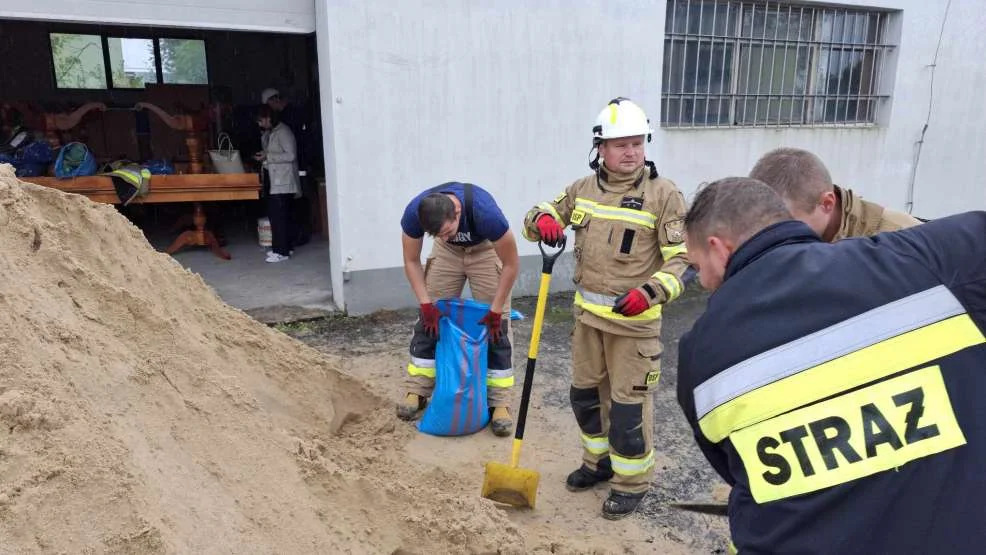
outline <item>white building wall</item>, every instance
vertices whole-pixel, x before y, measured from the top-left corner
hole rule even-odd
[[[660,112],[665,2],[603,0],[526,2],[512,0],[484,5],[447,0],[420,0],[365,3],[354,0],[317,0],[325,15],[318,20],[319,52],[331,59],[322,65],[324,81],[331,80],[331,97],[323,97],[325,118],[333,120],[326,141],[332,156],[334,271],[346,274],[342,302],[353,313],[415,304],[402,273],[399,219],[406,202],[420,190],[446,180],[470,180],[490,189],[518,231],[525,211],[536,202],[555,196],[569,182],[587,173],[590,130],[596,113],[614,96],[627,96],[641,103],[657,124]],[[944,0],[858,0],[854,5],[899,9],[899,45],[892,82],[892,101],[882,127],[866,129],[810,128],[797,129],[659,130],[648,150],[662,174],[676,181],[688,198],[701,182],[729,175],[744,175],[763,152],[782,145],[810,148],[828,162],[835,181],[887,206],[906,210],[916,145],[928,114],[931,69],[945,6]],[[914,185],[912,213],[927,219],[986,205],[981,179],[986,176],[985,51],[986,12],[980,0],[952,0],[935,72],[934,100]],[[520,253],[526,259],[514,294],[535,292],[539,269],[536,245],[520,240]],[[563,264],[554,282],[556,288],[571,287]]]
[[[320,56],[328,50],[331,68],[334,163],[338,194],[333,212],[340,226],[341,259],[348,277],[342,302],[352,314],[376,308],[413,305],[415,301],[403,276],[399,220],[408,199],[423,189],[448,180],[470,180],[492,191],[517,233],[522,256],[538,254],[537,246],[518,237],[524,211],[538,201],[552,196],[587,171],[590,131],[597,112],[615,95],[645,98],[659,91],[661,66],[647,61],[661,59],[661,35],[655,24],[660,7],[655,2],[591,0],[574,4],[567,0],[552,0],[535,3],[512,0],[496,3],[419,0],[367,3],[351,0],[321,0],[326,8],[325,28],[318,26]],[[519,280],[515,293],[536,291],[539,267],[531,260]],[[571,286],[563,267],[556,269],[555,286]]]
[[[326,16],[320,43],[331,51],[333,142],[335,151],[336,213],[341,233],[339,259],[347,273],[344,302],[352,312],[414,304],[414,300],[402,278],[399,219],[405,203],[420,190],[445,180],[471,180],[492,190],[514,227],[519,229],[524,212],[535,202],[553,197],[561,188],[588,171],[589,131],[596,113],[612,96],[627,95],[642,104],[656,124],[659,118],[666,2],[588,0],[576,3],[554,0],[535,4],[516,0],[485,4],[430,0],[372,3],[318,0],[325,3]],[[901,10],[899,46],[887,125],[874,129],[775,129],[659,130],[648,150],[662,174],[676,181],[688,198],[700,183],[728,175],[744,175],[763,152],[783,144],[811,149],[827,162],[835,180],[873,200],[905,210],[916,144],[927,115],[931,69],[946,2],[919,0],[859,0],[854,4]],[[928,218],[986,205],[981,178],[986,176],[986,110],[986,71],[984,63],[986,16],[981,0],[953,0],[935,73],[935,99],[915,181],[912,214]],[[530,257],[515,292],[532,294],[537,281],[536,245],[521,240],[521,255]]]
[[[130,24],[166,27],[187,27],[207,29],[246,30],[277,32],[308,33],[315,31],[315,0],[136,0],[0,0],[0,18],[49,20],[56,21]]]

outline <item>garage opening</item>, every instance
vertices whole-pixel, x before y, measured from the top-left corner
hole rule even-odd
[[[33,21],[0,19],[0,163],[12,163],[21,179],[112,204],[144,233],[150,243],[205,279],[225,301],[267,322],[319,316],[333,309],[329,267],[328,229],[315,35]],[[269,107],[273,122],[288,128],[295,147],[284,149],[284,131],[277,132],[278,147],[267,144],[267,165],[255,155],[265,151],[258,119],[263,107]],[[283,192],[287,151],[294,150],[293,192],[271,212],[271,180]],[[291,237],[288,259],[269,261],[274,237]],[[272,163],[280,164],[277,178],[271,175]]]

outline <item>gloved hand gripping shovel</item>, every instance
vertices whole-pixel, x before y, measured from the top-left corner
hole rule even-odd
[[[542,254],[542,272],[529,350],[520,408],[514,438],[510,465],[494,462],[488,462],[485,469],[485,476],[482,492],[482,497],[517,507],[527,507],[534,508],[539,477],[539,472],[532,470],[518,467],[535,367],[553,265],[565,248],[566,238],[563,234],[559,242],[559,250],[552,255],[546,254],[542,242],[538,244]]]

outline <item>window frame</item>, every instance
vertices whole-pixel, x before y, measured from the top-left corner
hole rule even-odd
[[[882,125],[883,112],[892,100],[893,70],[899,45],[899,10],[862,6],[780,0],[666,0],[659,127],[664,130],[815,128],[876,128]],[[826,87],[818,89],[818,72],[831,66],[831,58],[826,58],[826,68],[819,67],[822,57],[838,51],[840,64],[846,51],[860,53],[860,89],[854,94],[851,87],[853,69],[849,73],[850,89],[843,95],[838,84],[834,93],[828,86],[831,70],[825,72]],[[795,52],[794,66],[797,73],[802,49],[807,49],[804,92],[784,90],[788,68],[785,61],[781,76],[781,92],[774,92],[773,80],[778,68],[773,57],[783,50],[786,58],[793,48]],[[792,40],[790,28],[784,38],[777,35],[782,14],[789,23],[797,16],[810,24],[808,38],[803,38],[801,26]],[[863,42],[854,42],[853,37],[857,29],[854,21],[850,38],[846,39],[845,17],[860,15],[864,18]],[[823,36],[823,21],[826,16],[843,18],[841,23],[832,23],[832,32],[841,25],[841,37]],[[677,28],[679,5],[683,1],[686,8],[699,10],[697,32],[687,12],[681,15],[683,30]],[[709,46],[708,69],[705,91],[699,91],[698,83],[703,65],[702,46]],[[716,51],[723,53],[719,93],[713,91],[712,70],[718,57]],[[834,102],[837,117],[844,104],[847,115],[825,122],[829,102]],[[763,88],[764,60],[770,56],[772,66],[770,86]],[[864,92],[862,86],[867,56],[871,56],[868,92]],[[695,75],[695,89],[689,93],[684,74],[691,68]],[[702,18],[711,6],[713,18],[710,32],[706,33]],[[713,101],[721,103],[716,118],[704,120],[699,115],[708,116]],[[755,36],[758,16],[763,17],[764,37]],[[775,17],[775,36],[766,36],[770,17]],[[750,35],[744,35],[744,17],[749,12]],[[694,65],[688,66],[689,45],[694,45]],[[774,101],[778,103],[778,118],[770,118]],[[870,41],[870,20],[876,17],[876,28]],[[725,20],[721,34],[715,18],[721,15]],[[681,68],[681,79],[676,83],[671,73]],[[856,105],[856,118],[848,119],[853,101]],[[675,48],[682,48],[680,63],[676,65]],[[753,119],[746,117],[751,101],[754,106]],[[741,76],[744,59],[748,60],[746,76]],[[685,105],[691,100],[691,116],[685,114]],[[749,70],[759,59],[760,71]],[[705,112],[698,112],[699,102],[705,102]],[[781,115],[790,104],[787,122]],[[754,78],[758,81],[755,90],[748,87]],[[789,117],[800,110],[798,119]],[[761,50],[757,59],[752,52]],[[741,85],[747,79],[745,92]],[[760,118],[761,108],[767,114]]]
[[[49,52],[49,57],[52,83],[54,90],[75,91],[89,92],[110,90],[108,85],[110,84],[108,70],[107,46],[104,34],[96,32],[89,32],[82,30],[71,30],[49,29],[46,34],[47,41]],[[60,87],[58,81],[58,71],[55,59],[55,54],[54,47],[52,43],[52,35],[66,35],[95,36],[99,37],[102,57],[104,86],[100,88],[70,87]]]
[[[155,82],[151,84],[162,84],[162,71],[158,39],[158,37],[142,36],[122,36],[118,33],[106,33],[102,35],[104,47],[104,57],[107,70],[107,78],[110,86],[108,90],[132,90],[137,91],[146,89],[146,82],[144,87],[128,87],[118,86],[113,82],[112,75],[112,66],[110,62],[109,41],[110,38],[125,40],[148,40],[152,41],[155,71]]]
[[[135,29],[129,32],[122,29],[107,31],[93,31],[82,28],[59,28],[48,28],[47,33],[52,82],[54,90],[90,92],[97,91],[143,91],[146,87],[130,87],[116,86],[113,80],[109,44],[109,38],[149,40],[153,43],[156,80],[155,84],[170,84],[164,82],[163,61],[161,55],[160,40],[193,40],[202,42],[205,56],[206,83],[199,86],[209,86],[211,81],[211,73],[209,69],[208,40],[204,37],[181,35],[158,35],[150,34],[143,30]],[[104,70],[104,88],[90,88],[60,87],[58,83],[57,72],[51,38],[53,34],[99,36],[101,45]]]

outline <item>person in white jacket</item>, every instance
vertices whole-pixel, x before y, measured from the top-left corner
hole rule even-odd
[[[301,192],[295,136],[289,126],[279,120],[279,114],[267,105],[263,105],[258,108],[257,122],[263,133],[261,138],[262,150],[254,155],[255,160],[262,162],[264,171],[269,182],[268,209],[272,238],[272,248],[268,253],[266,262],[275,263],[288,260],[293,252],[295,235],[292,207],[295,199],[301,196]]]

